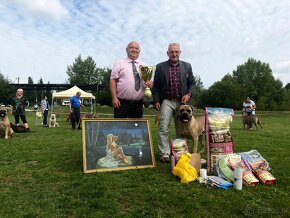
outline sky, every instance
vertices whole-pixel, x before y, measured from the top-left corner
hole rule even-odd
[[[170,0],[68,0],[0,0],[0,72],[12,82],[27,83],[30,76],[36,84],[42,77],[43,83],[64,83],[68,80],[67,67],[72,65],[79,54],[84,59],[91,55],[99,68],[107,67],[111,68],[116,60],[126,57],[126,47],[129,41],[137,41],[141,47],[140,58],[149,65],[154,65],[168,59],[166,52],[169,43],[176,42],[181,44],[181,60],[191,63],[194,75],[199,76],[205,88],[210,87],[213,83],[221,80],[223,76],[236,70],[238,65],[244,64],[250,57],[269,64],[273,72],[274,78],[282,80],[284,87],[290,80],[290,0],[282,0],[178,0],[174,1]]]

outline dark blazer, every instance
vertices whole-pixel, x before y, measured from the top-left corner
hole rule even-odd
[[[164,61],[166,62],[159,63],[156,67],[153,86],[153,98],[154,102],[158,102],[162,103],[162,102],[166,97],[167,89],[169,82],[169,61]],[[181,94],[183,96],[186,94],[190,94],[191,97],[193,94],[194,89],[195,85],[195,80],[193,76],[191,65],[188,63],[183,61],[179,61],[180,70]]]

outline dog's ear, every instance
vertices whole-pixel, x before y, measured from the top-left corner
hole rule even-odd
[[[193,113],[194,113],[196,109],[197,108],[192,106],[192,105],[189,106],[191,107]]]

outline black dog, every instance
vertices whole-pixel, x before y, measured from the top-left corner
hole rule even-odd
[[[30,128],[27,128],[22,125],[15,125],[11,123],[10,124],[10,125],[14,132],[19,133],[25,133],[30,132]]]

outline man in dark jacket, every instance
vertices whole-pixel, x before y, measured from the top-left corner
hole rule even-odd
[[[192,96],[195,84],[195,80],[193,76],[191,65],[189,63],[179,60],[180,52],[181,54],[180,46],[177,42],[169,44],[167,53],[169,60],[158,64],[156,67],[153,86],[153,100],[154,100],[156,109],[160,111],[160,127],[159,134],[158,145],[160,152],[162,162],[171,162],[169,157],[170,153],[169,138],[169,133],[170,123],[172,116],[175,116],[175,109],[179,106],[180,102],[188,104]]]

